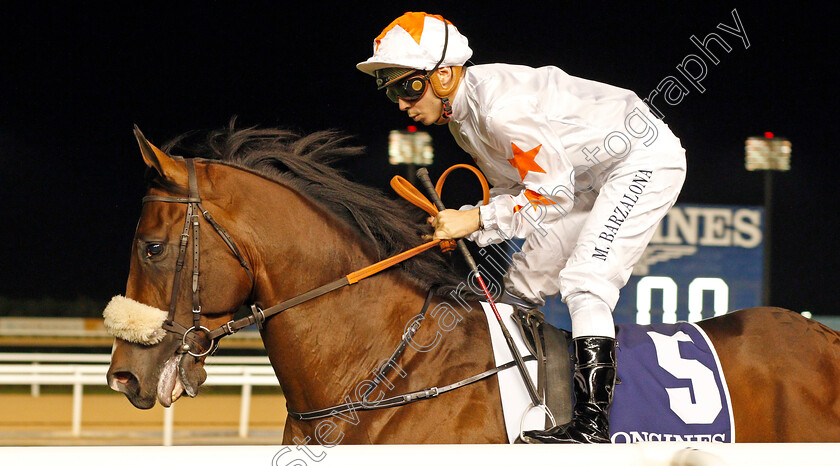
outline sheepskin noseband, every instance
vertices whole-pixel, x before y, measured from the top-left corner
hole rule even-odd
[[[162,341],[167,332],[161,327],[168,314],[164,311],[123,296],[119,295],[113,297],[103,312],[104,324],[109,333],[115,337],[134,343],[145,345],[153,345]]]

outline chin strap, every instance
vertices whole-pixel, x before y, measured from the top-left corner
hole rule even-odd
[[[435,123],[439,125],[447,124],[453,113],[451,103],[448,97],[442,97],[441,100],[443,107],[442,113],[439,119]]]

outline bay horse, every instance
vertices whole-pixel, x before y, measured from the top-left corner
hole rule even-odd
[[[278,129],[236,129],[232,125],[214,133],[188,158],[168,155],[175,146],[155,147],[134,129],[148,173],[148,189],[133,241],[125,297],[132,311],[112,318],[111,325],[140,326],[139,334],[117,333],[107,378],[110,388],[124,393],[133,406],[148,410],[158,401],[168,407],[184,393],[194,397],[207,376],[202,366],[212,349],[200,336],[231,325],[233,313],[245,303],[273,306],[385,258],[416,246],[430,229],[409,205],[345,178],[332,162],[361,152],[332,132],[320,132],[301,137]],[[465,297],[448,312],[422,314],[423,309],[435,309],[463,287],[463,279],[440,251],[430,250],[372,277],[301,302],[268,319],[260,319],[260,307],[252,307],[253,321],[262,324],[261,337],[291,412],[303,412],[374,397],[410,393],[426,387],[441,387],[494,368],[488,325],[476,297]],[[840,441],[840,334],[790,311],[777,308],[750,308],[699,322],[718,352],[729,387],[738,442]],[[286,418],[283,443],[317,441],[323,444],[447,443],[508,443],[496,377],[489,377],[464,387],[401,406],[337,413],[323,421]],[[411,323],[420,324],[397,363],[390,359]],[[400,376],[381,377],[384,363]]]

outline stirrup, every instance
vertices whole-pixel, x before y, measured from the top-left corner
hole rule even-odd
[[[551,427],[548,428],[553,428],[557,426],[556,420],[547,405],[544,403],[537,405],[532,404],[523,412],[520,422],[519,436],[519,440],[523,443],[527,443],[523,437],[524,429],[524,425],[525,419],[530,412],[534,409],[541,409],[548,417],[551,423]]]

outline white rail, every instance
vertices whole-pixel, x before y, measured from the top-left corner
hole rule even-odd
[[[0,362],[13,362],[8,364],[0,364],[0,385],[31,385],[33,397],[40,395],[40,385],[73,386],[73,404],[71,428],[72,436],[81,437],[83,388],[87,385],[105,386],[108,364],[100,364],[109,360],[109,355],[31,354],[18,354],[0,353]],[[207,374],[206,386],[242,386],[238,435],[243,438],[248,436],[252,386],[279,386],[275,374],[266,357],[230,357],[213,357],[205,367]],[[164,415],[163,438],[163,445],[172,445],[173,437],[174,412],[172,408],[167,408]],[[66,364],[72,360],[77,364]]]
[[[97,363],[108,364],[110,361],[110,354],[68,354],[46,353],[0,353],[0,363],[6,362],[21,363],[30,363],[36,366],[41,363],[52,364],[65,363],[78,364]],[[267,356],[213,356],[208,362],[213,365],[269,365],[270,362]],[[36,383],[31,383],[31,395],[37,398],[40,394],[40,384]]]

